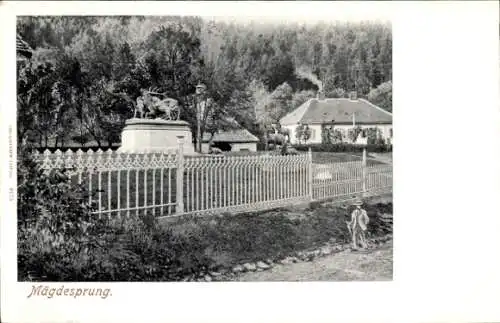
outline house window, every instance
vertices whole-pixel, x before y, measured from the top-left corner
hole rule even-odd
[[[393,130],[391,127],[389,130],[390,138],[394,137],[393,136]]]
[[[368,137],[367,136],[367,130],[366,129],[362,129],[361,133],[361,137],[364,138]]]

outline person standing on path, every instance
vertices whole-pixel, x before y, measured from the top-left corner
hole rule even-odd
[[[366,211],[363,209],[361,207],[363,203],[359,198],[354,203],[355,209],[351,215],[351,221],[346,221],[347,226],[350,233],[352,237],[352,244],[354,250],[358,249],[358,241],[362,249],[367,247],[365,233],[367,229],[367,225],[369,222],[369,218]]]

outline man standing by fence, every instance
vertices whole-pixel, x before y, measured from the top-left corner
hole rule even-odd
[[[369,222],[369,218],[366,211],[363,209],[361,207],[363,203],[359,198],[354,203],[355,209],[351,215],[351,221],[346,221],[347,226],[350,233],[352,237],[352,244],[354,250],[358,249],[358,241],[362,248],[367,248],[365,233],[367,229],[367,226]]]

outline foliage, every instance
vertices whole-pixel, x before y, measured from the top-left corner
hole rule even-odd
[[[371,90],[368,94],[368,100],[372,103],[388,111],[388,112],[392,112],[392,81],[388,81],[381,84],[375,88]]]
[[[71,260],[70,254],[80,253],[93,247],[92,242],[86,236],[89,230],[93,230],[94,224],[88,222],[88,213],[91,209],[85,204],[86,198],[82,189],[71,185],[67,176],[64,171],[54,171],[47,173],[39,168],[37,164],[30,158],[29,151],[21,147],[18,152],[18,259],[20,276],[34,270],[30,267],[35,257],[44,257],[48,253],[61,264]]]
[[[350,128],[348,131],[348,137],[351,142],[354,143],[356,142],[359,136],[363,131],[361,127],[359,126],[355,126],[357,127]]]
[[[375,152],[379,153],[386,152],[392,152],[392,145],[382,144],[372,144],[362,145],[341,143],[339,144],[304,144],[294,145],[294,148],[299,151],[307,151],[310,147],[313,152],[362,152],[364,148],[369,152]]]
[[[266,109],[270,119],[274,124],[279,123],[279,119],[280,119],[290,111],[292,97],[293,93],[293,89],[289,84],[285,82],[277,87],[270,95],[270,101]]]
[[[331,144],[332,142],[332,131],[333,126],[322,125],[321,135],[322,137],[322,144]]]
[[[336,88],[330,91],[326,92],[325,91],[325,96],[329,98],[342,98],[346,97],[346,92],[344,89],[340,88]]]
[[[340,143],[344,142],[344,132],[339,129],[333,129],[333,133],[332,138],[333,143]]]
[[[323,125],[322,128],[321,132],[322,138],[322,144],[335,144],[342,143],[344,140],[344,134],[342,130],[334,127],[333,125]]]
[[[305,143],[310,139],[312,132],[308,125],[304,124],[299,124],[296,129],[296,134],[295,132],[296,137],[299,142],[300,143],[304,142]]]
[[[316,95],[315,91],[309,90],[302,90],[304,91],[299,91],[292,94],[292,98],[290,104],[293,110],[294,109],[298,107],[310,99],[316,97]]]
[[[367,139],[367,144],[371,145],[378,144],[382,144],[385,142],[384,141],[381,135],[380,129],[376,128],[377,127],[374,127],[366,129]]]

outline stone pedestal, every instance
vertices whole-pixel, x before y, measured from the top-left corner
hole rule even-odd
[[[184,154],[190,155],[195,154],[194,147],[192,143],[192,135],[188,123],[184,121],[169,121],[161,119],[142,119],[134,118],[126,121],[126,124],[122,132],[120,152],[136,152],[140,153],[149,152],[157,152],[168,151],[178,148],[179,144],[178,140],[182,137],[183,143],[183,148]]]

